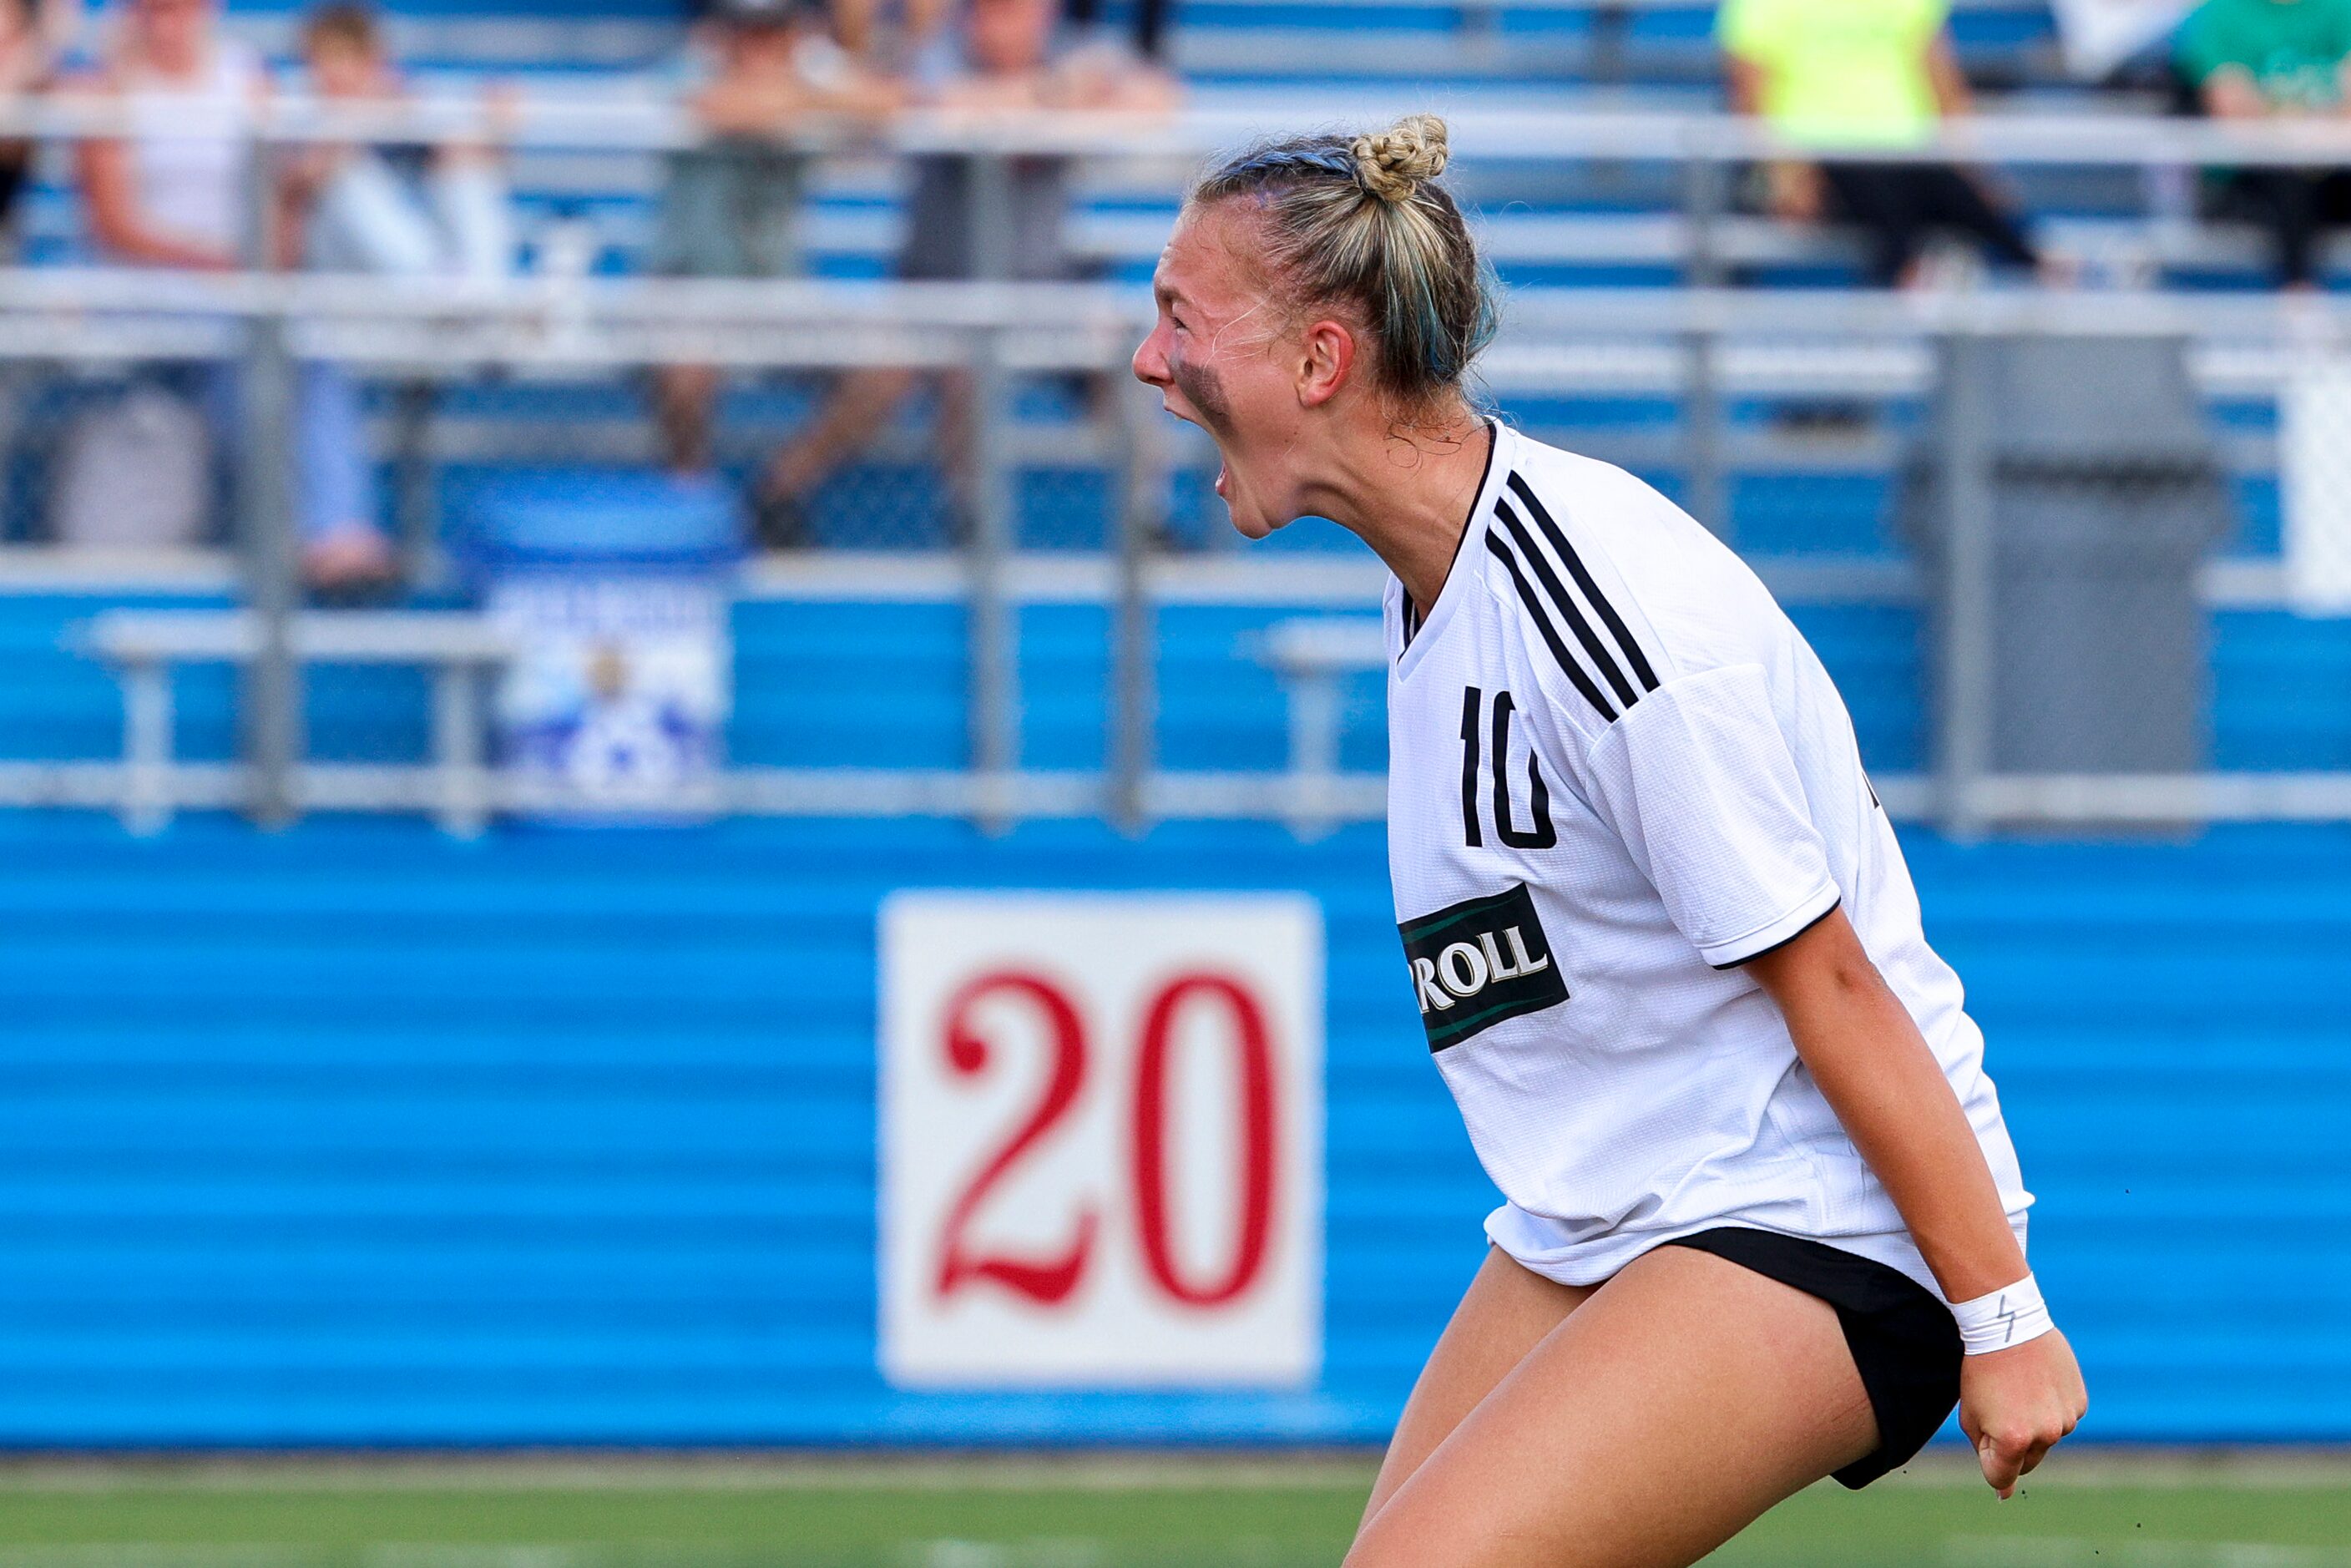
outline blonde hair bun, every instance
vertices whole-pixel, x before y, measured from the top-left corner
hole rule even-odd
[[[1187,199],[1187,213],[1235,201],[1245,204],[1236,218],[1249,227],[1238,239],[1267,263],[1274,302],[1281,314],[1343,307],[1376,351],[1369,356],[1374,377],[1397,403],[1419,413],[1463,398],[1462,379],[1495,333],[1496,311],[1489,277],[1458,206],[1437,176],[1447,165],[1447,126],[1433,115],[1414,115],[1374,135],[1332,131],[1259,142],[1204,170]]]
[[[1430,114],[1413,114],[1401,119],[1384,131],[1356,136],[1352,144],[1358,181],[1368,193],[1387,202],[1399,204],[1411,200],[1424,184],[1440,175],[1448,162],[1448,129],[1443,119]]]

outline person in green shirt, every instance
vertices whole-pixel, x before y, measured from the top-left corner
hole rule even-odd
[[[1954,232],[1973,241],[1996,261],[2022,267],[2037,267],[2041,258],[2016,222],[1970,173],[1948,164],[1874,162],[1854,155],[1928,142],[1945,118],[1971,113],[1971,97],[1947,33],[1948,0],[1724,0],[1717,15],[1717,36],[1728,61],[1729,93],[1735,111],[1762,118],[1784,141],[1824,155],[1816,162],[1783,161],[1767,168],[1771,207],[1779,215],[1801,222],[1838,216],[1865,229],[1871,240],[1870,277],[1886,287],[1914,281],[1925,243],[1937,232]]]
[[[2341,117],[2351,98],[2351,0],[2207,0],[2183,25],[2176,41],[2174,61],[2207,114],[2227,120]],[[2351,175],[2341,170],[2269,169],[2240,171],[2228,182],[2230,204],[2269,229],[2282,281],[2292,289],[2315,287],[2317,240],[2325,228],[2351,222]]]

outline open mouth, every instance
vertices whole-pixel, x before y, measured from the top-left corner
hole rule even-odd
[[[1172,401],[1163,397],[1163,411],[1206,432],[1208,428],[1205,422],[1176,406]],[[1229,465],[1220,458],[1220,463],[1213,486],[1214,492],[1219,497],[1229,500]]]

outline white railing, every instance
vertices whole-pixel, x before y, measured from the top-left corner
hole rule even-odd
[[[1152,553],[1165,491],[1155,399],[1130,396],[1099,436],[1122,471],[1120,548],[1103,561],[1040,562],[1014,554],[1005,465],[981,476],[982,524],[954,561],[893,562],[886,572],[820,557],[759,569],[754,589],[790,596],[952,597],[972,608],[971,760],[958,770],[880,775],[863,769],[738,770],[713,788],[712,803],[730,810],[790,813],[946,811],[993,821],[1068,814],[1271,816],[1311,828],[1378,814],[1380,781],[1337,769],[1333,677],[1365,664],[1360,648],[1322,645],[1335,633],[1293,632],[1269,652],[1301,686],[1300,765],[1280,775],[1176,774],[1155,765],[1151,740],[1152,607],[1192,599],[1367,603],[1377,580],[1354,564],[1165,559]],[[24,321],[72,321],[71,353],[179,350],[179,327],[206,322],[207,347],[282,359],[298,351],[452,376],[541,355],[601,371],[695,353],[719,333],[749,362],[810,369],[898,361],[1120,373],[1144,307],[1130,291],[1044,286],[810,284],[768,287],[632,281],[582,283],[556,298],[534,280],[448,291],[335,278],[143,277],[105,273],[0,272],[0,352]],[[0,768],[0,801],[107,804],[151,825],[172,809],[238,803],[281,814],[319,808],[430,810],[457,826],[532,802],[525,787],[484,775],[475,754],[447,744],[436,768],[322,768],[301,756],[298,714],[302,666],[338,659],[346,641],[291,612],[275,633],[266,612],[224,626],[164,628],[184,642],[124,643],[120,625],[99,642],[133,679],[127,763]],[[2351,340],[2351,312],[2324,301],[2146,295],[1842,296],[1558,291],[1520,297],[1499,357],[1507,361],[1664,346],[1683,385],[1708,360],[1771,342],[1867,355],[2015,337],[2182,336],[2209,356],[2273,356],[2281,368],[2314,340]],[[2295,775],[2272,779],[1998,777],[1961,765],[1934,778],[1883,780],[1890,809],[1958,823],[2351,815],[2351,777]],[[1097,773],[1041,773],[1019,768],[1019,667],[1010,629],[1017,604],[1053,597],[1106,600],[1117,608],[1113,763]],[[155,701],[162,664],[224,658],[256,670],[276,655],[286,678],[276,697],[256,679],[250,705],[283,701],[277,753],[253,747],[239,766],[183,765],[159,746],[170,705]],[[1761,562],[1782,588],[1812,596],[1906,597],[1918,589],[1899,566]],[[1988,726],[1980,680],[1950,688],[1938,706],[1947,759],[1981,752],[1949,741]],[[2241,570],[2212,574],[2207,596],[2260,601]],[[373,656],[451,664],[402,632]],[[1980,499],[1952,528],[1983,528]]]
[[[293,580],[285,381],[298,358],[323,358],[446,378],[500,365],[596,371],[679,361],[813,371],[877,363],[960,366],[974,373],[982,427],[972,529],[957,569],[972,637],[969,763],[947,773],[740,770],[715,789],[720,805],[749,811],[949,811],[995,822],[1038,814],[1267,815],[1317,823],[1377,814],[1378,782],[1319,765],[1287,775],[1171,775],[1152,758],[1151,611],[1167,574],[1151,559],[1166,489],[1155,399],[1134,393],[1101,416],[1100,442],[1121,473],[1118,539],[1105,588],[1118,607],[1111,760],[1099,773],[1046,775],[1020,769],[1011,507],[1004,392],[1023,372],[1081,370],[1117,380],[1149,307],[1134,290],[989,282],[926,285],[746,284],[535,277],[494,284],[58,270],[0,272],[0,357],[69,361],[240,356],[253,419],[237,511],[254,633],[235,655],[248,668],[246,760],[229,767],[22,764],[0,770],[0,800],[106,803],[136,814],[241,801],[264,818],[334,806],[452,811],[452,784],[431,770],[324,768],[305,759],[300,733],[302,669],[319,646],[301,627]],[[2315,344],[2351,341],[2351,313],[2328,301],[2156,293],[1772,294],[1700,287],[1669,291],[1520,291],[1490,364],[1497,386],[1561,384],[1632,364],[1681,395],[1693,511],[1721,527],[1726,477],[1719,402],[1734,369],[1769,357],[1783,379],[1865,364],[1920,385],[1939,346],[2015,337],[2177,337],[2242,379],[2282,371]],[[1888,807],[1965,828],[2002,821],[2351,815],[2351,777],[2097,779],[1993,777],[1972,762],[1989,717],[1965,672],[1938,706],[1944,768],[1936,779],[1886,780]],[[1928,145],[1867,155],[2095,166],[2351,164],[2351,126],[2254,128],[2096,115],[1976,120]],[[908,115],[883,126],[808,123],[791,136],[814,150],[958,152],[991,168],[1032,152],[1135,159],[1177,172],[1205,152],[1280,126],[1266,112],[1201,109],[1168,117]],[[1725,117],[1469,110],[1454,117],[1464,163],[1541,163],[1585,158],[1656,159],[1691,172],[1689,218],[1700,234],[1719,217],[1720,174],[1732,164],[1791,151],[1751,123]],[[550,100],[528,105],[505,131],[528,147],[658,150],[684,144],[693,130],[674,110],[648,100],[591,105]],[[478,104],[449,100],[334,113],[289,99],[246,128],[263,150],[319,137],[423,140],[484,130]],[[53,102],[0,107],[0,135],[86,136],[125,129],[113,105]],[[468,763],[456,817],[528,802]],[[1948,519],[1957,538],[1985,527],[1980,494]],[[977,226],[1001,224],[984,177],[974,181]],[[1702,282],[1718,274],[1701,238],[1692,271]]]
[[[1439,103],[1462,167],[1610,161],[1733,163],[1830,154],[1844,162],[1949,162],[2087,168],[2339,166],[2351,161],[2351,123],[2339,120],[2231,121],[2156,115],[2137,110],[1994,112],[1948,121],[1936,135],[1910,145],[1827,149],[1789,141],[1755,119],[1708,112]],[[1426,97],[1381,89],[1320,89],[1311,87],[1241,105],[1210,99],[1170,111],[984,111],[917,108],[876,120],[812,114],[778,127],[776,141],[819,153],[1053,155],[1188,162],[1265,135],[1295,133],[1341,120],[1354,126],[1429,105]],[[208,124],[202,135],[240,134],[266,146],[331,141],[487,141],[519,149],[659,152],[692,146],[703,136],[691,113],[652,91],[616,87],[590,93],[534,94],[495,109],[477,96],[437,95],[369,105],[285,95],[255,110],[241,126]],[[66,141],[154,131],[131,110],[110,99],[61,96],[0,102],[0,137]]]

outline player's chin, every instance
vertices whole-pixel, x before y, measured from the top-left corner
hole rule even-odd
[[[1244,481],[1230,461],[1220,452],[1220,465],[1213,485],[1215,494],[1226,504],[1231,525],[1239,535],[1253,541],[1263,539],[1290,521],[1290,516],[1265,505],[1259,497],[1257,487]]]
[[[1231,526],[1242,537],[1252,541],[1262,540],[1281,527],[1282,523],[1254,504],[1246,494],[1235,494],[1220,489],[1219,494],[1226,503]]]

